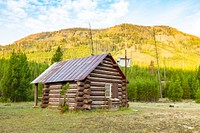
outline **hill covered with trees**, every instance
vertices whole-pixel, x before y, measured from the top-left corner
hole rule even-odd
[[[17,41],[12,44],[4,46],[0,46],[0,101],[22,101],[33,100],[33,92],[34,88],[29,83],[40,74],[52,63],[56,61],[79,58],[91,55],[93,46],[94,54],[98,54],[111,52],[115,59],[124,56],[124,50],[127,49],[128,57],[132,57],[132,66],[128,70],[128,75],[127,75],[129,82],[127,89],[130,101],[157,101],[160,96],[159,89],[158,76],[156,72],[157,67],[155,63],[156,59],[156,47],[157,45],[159,63],[161,67],[162,95],[174,101],[180,101],[183,99],[195,99],[198,103],[200,100],[200,67],[198,67],[200,62],[200,38],[187,34],[167,26],[156,26],[152,27],[148,26],[143,26],[128,24],[121,24],[109,28],[101,29],[94,29],[90,30],[85,28],[78,28],[64,29],[59,31],[38,33],[28,36]],[[42,90],[41,84],[39,87],[39,96],[41,96]]]
[[[26,53],[27,57],[29,61],[43,62],[50,63],[53,54],[56,50],[59,45],[63,51],[63,60],[72,59],[91,55],[92,44],[93,42],[94,54],[99,54],[109,52],[116,58],[124,56],[124,50],[126,46],[128,53],[128,57],[132,57],[132,63],[136,65],[140,65],[145,66],[149,65],[151,60],[155,61],[156,57],[155,50],[155,41],[156,41],[158,49],[158,53],[159,59],[161,66],[173,67],[187,69],[194,69],[199,65],[200,61],[200,38],[181,32],[174,28],[167,26],[144,26],[129,24],[121,24],[109,28],[99,29],[91,29],[92,36],[91,40],[90,30],[86,28],[75,28],[65,29],[57,31],[51,32],[44,32],[30,35],[17,41],[12,44],[0,47],[0,55],[1,55],[7,58],[11,55],[13,49],[17,49]],[[155,32],[155,40],[154,39],[153,28]]]

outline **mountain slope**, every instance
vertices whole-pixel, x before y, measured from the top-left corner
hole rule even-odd
[[[181,32],[174,28],[167,26],[154,26],[154,27],[129,24],[121,24],[109,28],[101,29],[92,29],[92,34],[94,50],[94,54],[99,54],[107,52],[111,52],[114,56],[116,58],[124,55],[124,50],[127,46],[128,56],[132,58],[133,64],[149,66],[151,60],[155,61],[155,47],[153,30],[154,28],[155,34],[156,42],[158,49],[159,59],[161,66],[164,66],[164,60],[167,67],[175,67],[179,68],[190,69],[196,67],[200,62],[200,38]],[[72,28],[51,32],[44,32],[28,36],[17,41],[10,45],[5,46],[1,47],[0,55],[3,55],[2,49],[4,49],[4,56],[8,57],[12,49],[17,49],[26,53],[29,60],[40,62],[48,62],[59,45],[64,51],[64,59],[71,59],[91,55],[91,41],[90,37],[89,29],[83,28]]]

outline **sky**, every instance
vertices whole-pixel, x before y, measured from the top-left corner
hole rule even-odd
[[[127,23],[148,26],[161,25],[165,25],[173,27],[177,29],[186,33],[194,35],[200,37],[200,4],[199,0],[0,0],[0,45],[4,45],[13,43],[15,41],[32,34],[41,32],[52,31],[69,28],[78,27],[83,27],[88,28],[90,23],[92,28],[104,28],[113,26],[119,24],[123,23]]]

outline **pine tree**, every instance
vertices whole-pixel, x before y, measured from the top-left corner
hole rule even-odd
[[[53,56],[51,60],[51,64],[55,63],[53,62],[58,62],[62,60],[63,53],[60,47],[61,46],[59,46],[56,51],[56,52]]]
[[[1,84],[3,89],[2,90],[4,99],[9,100],[13,101],[11,102],[22,101],[26,101],[30,91],[30,71],[29,69],[26,55],[21,53],[16,54],[18,53],[13,52],[9,60],[9,64],[5,74],[2,80]]]
[[[196,90],[195,101],[196,103],[200,103],[200,88],[198,88],[197,92]]]
[[[200,67],[199,65],[197,72],[197,78],[200,82]]]
[[[169,87],[168,94],[169,99],[173,100],[174,102],[177,101],[181,101],[182,100],[183,92],[181,85],[181,83],[179,78],[177,75],[177,79],[176,77],[175,81],[172,80]]]
[[[191,86],[190,91],[191,89],[190,93],[191,91],[190,96],[193,100],[194,98],[195,100],[195,95],[199,85],[199,80],[193,77]]]
[[[190,99],[190,86],[189,88],[188,80],[184,78],[182,82],[183,95],[183,99]]]

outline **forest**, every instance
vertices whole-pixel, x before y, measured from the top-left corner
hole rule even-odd
[[[129,101],[137,101],[154,102],[158,101],[161,96],[160,90],[163,98],[168,98],[173,101],[182,101],[182,99],[192,99],[199,103],[200,101],[200,67],[193,70],[189,70],[169,68],[160,68],[161,80],[161,87],[158,81],[158,75],[157,71],[158,69],[152,65],[147,66],[143,66],[133,65],[128,68],[127,77],[129,82],[127,88]],[[34,94],[34,86],[30,84],[32,80],[41,74],[45,69],[49,67],[49,64],[45,63],[40,63],[32,61],[28,61],[25,53],[19,52],[15,52],[13,51],[9,59],[3,59],[5,58],[0,59],[0,101],[5,102],[31,101],[33,100]],[[63,54],[59,46],[56,51],[51,60],[51,63],[58,61],[62,59]],[[40,83],[39,88],[39,98],[42,94],[42,86]],[[123,72],[125,68],[121,68]]]
[[[87,28],[75,28],[67,29],[51,32],[44,32],[30,35],[17,41],[10,45],[0,46],[0,67],[0,101],[10,101],[14,102],[19,101],[33,101],[33,86],[29,83],[39,75],[55,61],[74,59],[84,57],[91,55],[92,46],[95,55],[110,52],[115,60],[119,57],[124,57],[124,51],[126,46],[128,57],[132,58],[132,63],[128,70],[127,78],[129,82],[127,88],[129,101],[145,101],[149,102],[158,101],[160,97],[167,98],[173,101],[180,101],[183,99],[192,99],[200,103],[200,68],[196,67],[200,64],[199,46],[200,38],[181,32],[174,28],[167,26],[142,26],[130,24],[121,24],[109,28],[101,29],[92,29],[90,33]],[[161,81],[158,80],[158,68],[150,63],[151,62],[156,60],[157,57],[161,65],[160,66]],[[42,90],[42,86],[40,83],[39,88],[39,97],[41,96]],[[155,48],[158,51],[156,56]],[[91,34],[94,39],[91,40]],[[58,59],[57,56],[63,57]],[[120,69],[124,71],[124,67]],[[14,48],[17,51],[13,51]]]

